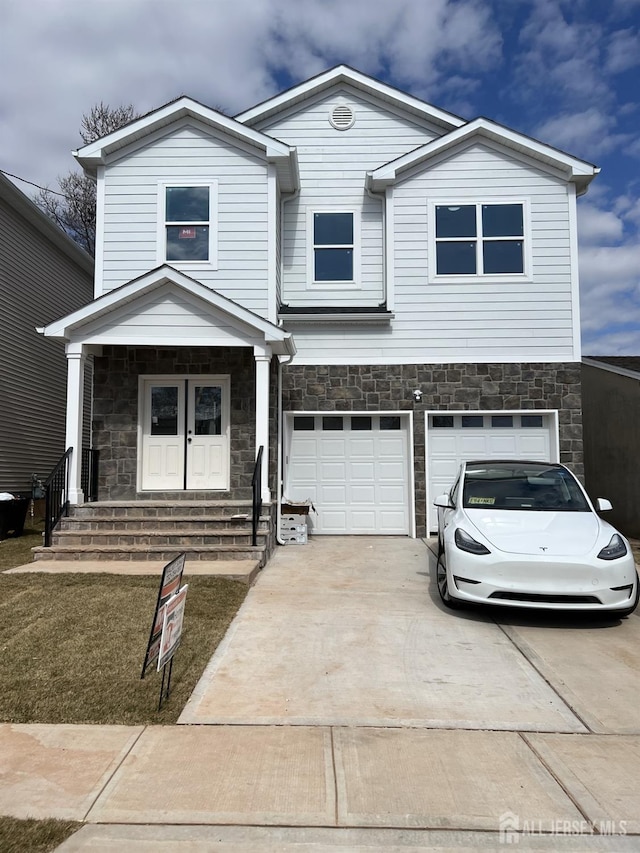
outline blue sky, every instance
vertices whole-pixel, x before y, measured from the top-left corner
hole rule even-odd
[[[27,3],[0,0],[0,170],[54,187],[56,177],[75,167],[70,151],[78,146],[81,115],[99,100],[113,105],[131,103],[143,113],[184,93],[233,114],[342,61],[469,120],[481,114],[601,166],[602,172],[579,203],[583,354],[640,355],[640,0],[188,0],[31,0]],[[30,186],[17,182],[30,195]]]

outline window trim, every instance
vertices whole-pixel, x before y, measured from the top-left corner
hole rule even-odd
[[[529,200],[525,198],[497,198],[452,199],[446,198],[429,200],[429,221],[429,281],[441,283],[473,283],[494,281],[519,282],[532,280],[531,237]],[[459,274],[437,272],[437,243],[442,242],[476,242],[476,270],[482,268],[484,242],[494,242],[505,239],[514,242],[521,238],[523,245],[523,273],[488,273],[482,272]],[[515,205],[521,205],[523,217],[523,238],[509,236],[484,238],[482,234],[482,205]],[[436,208],[442,206],[476,206],[476,237],[436,238]]]
[[[218,269],[218,181],[214,179],[208,180],[201,180],[185,177],[170,179],[165,179],[158,182],[157,251],[157,259],[160,266],[166,264],[180,268],[206,267],[210,269]],[[204,187],[209,187],[209,260],[188,260],[180,261],[167,259],[167,248],[166,233],[167,225],[184,224],[182,223],[168,223],[166,219],[166,203],[167,189],[173,187]]]
[[[306,232],[307,240],[307,289],[314,290],[338,290],[342,292],[352,290],[362,290],[360,266],[360,248],[361,244],[360,217],[360,211],[356,208],[337,205],[307,207],[307,214]],[[315,242],[314,217],[316,213],[320,214],[333,213],[350,213],[353,218],[353,276],[352,280],[330,281],[315,281]]]

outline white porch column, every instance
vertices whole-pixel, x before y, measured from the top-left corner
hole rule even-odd
[[[73,505],[81,504],[85,501],[81,485],[82,446],[84,378],[86,355],[82,345],[69,343],[66,347],[67,364],[68,368],[67,385],[66,442],[66,449],[73,448],[70,464],[69,479],[69,502]]]
[[[255,407],[256,413],[256,439],[255,452],[256,456],[260,446],[264,447],[262,461],[262,501],[270,501],[270,491],[268,481],[269,442],[269,393],[270,383],[269,379],[271,356],[270,347],[259,348],[254,346],[256,389]]]

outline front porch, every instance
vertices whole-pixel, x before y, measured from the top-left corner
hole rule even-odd
[[[148,559],[168,559],[185,550],[196,560],[217,559],[226,553],[258,560],[263,564],[275,541],[275,517],[270,508],[278,486],[278,439],[279,359],[295,354],[293,340],[287,332],[167,266],[98,298],[94,303],[42,330],[46,336],[65,340],[68,362],[66,447],[71,450],[65,499],[71,508],[69,518],[61,522],[48,549],[36,555],[39,560],[60,558],[128,560],[145,553]],[[86,505],[82,476],[82,445],[87,432],[99,459],[96,502]],[[266,509],[258,521],[261,544],[245,543],[246,526],[250,533],[255,482],[260,483],[257,497]],[[92,383],[87,383],[89,363],[93,365]]]

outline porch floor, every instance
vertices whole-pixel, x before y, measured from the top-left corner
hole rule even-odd
[[[8,574],[33,572],[56,573],[103,573],[127,575],[160,575],[166,561],[121,561],[99,560],[88,561],[72,560],[40,560],[5,571]],[[236,580],[251,584],[259,571],[260,560],[218,560],[212,561],[186,560],[184,575],[207,575]]]

